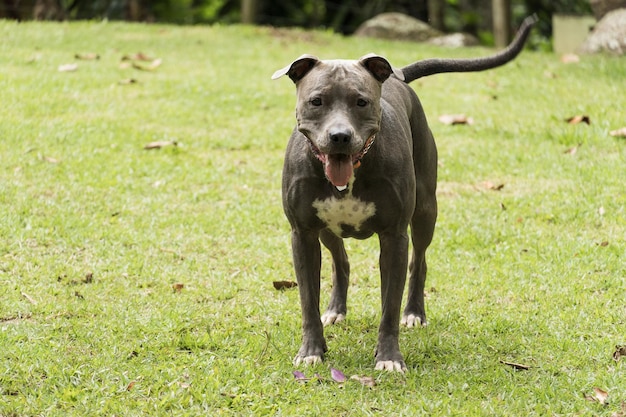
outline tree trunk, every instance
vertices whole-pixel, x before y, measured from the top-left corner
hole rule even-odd
[[[508,45],[511,38],[511,11],[510,0],[492,0],[493,28],[494,38],[496,47],[503,48]]]
[[[256,19],[257,9],[258,4],[257,0],[242,0],[241,5],[242,3],[241,13],[242,19],[242,23],[247,24],[252,24],[256,23]]]
[[[430,26],[441,31],[445,31],[444,13],[446,2],[445,0],[427,0],[428,14],[428,22]]]

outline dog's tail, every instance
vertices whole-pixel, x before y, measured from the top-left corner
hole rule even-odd
[[[471,59],[428,59],[419,61],[401,68],[406,83],[409,83],[419,78],[434,74],[450,72],[472,72],[481,71],[497,67],[505,64],[512,60],[521,52],[532,27],[538,20],[536,13],[525,18],[520,27],[514,39],[505,49],[498,53],[487,57]]]

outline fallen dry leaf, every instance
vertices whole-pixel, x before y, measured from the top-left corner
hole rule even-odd
[[[474,119],[463,114],[447,114],[439,116],[438,120],[443,123],[447,125],[451,125],[464,124],[470,125],[474,124]]]
[[[174,292],[181,292],[184,287],[184,284],[182,283],[176,283],[172,285]]]
[[[142,65],[136,62],[132,62],[132,67],[139,70],[148,71],[153,71],[159,67],[162,63],[162,59],[154,59],[150,64],[146,65]]]
[[[77,70],[78,68],[78,64],[72,63],[74,64],[64,64],[59,66],[58,69],[59,72],[73,72]]]
[[[135,385],[136,383],[136,381],[132,381],[127,385],[126,389],[127,391],[131,391]]]
[[[556,79],[558,76],[554,73],[550,71],[546,71],[545,70],[544,75],[547,78]]]
[[[144,61],[148,62],[150,61],[154,61],[154,58],[148,56],[141,52],[140,52],[133,54],[129,55],[125,55],[122,57],[122,61]]]
[[[607,241],[603,241],[599,243],[598,242],[598,246],[603,247],[607,247],[609,244],[609,242]]]
[[[626,138],[626,127],[622,127],[622,128],[615,130],[609,132],[610,135],[614,137],[617,137]]]
[[[572,63],[576,63],[580,62],[580,58],[578,55],[574,54],[565,54],[560,57],[561,62],[568,64]]]
[[[616,345],[615,349],[616,349],[614,353],[613,354],[613,358],[615,361],[619,361],[622,357],[626,357],[626,345]]]
[[[500,360],[500,363],[504,364],[508,366],[512,367],[517,370],[529,370],[530,368],[530,366],[522,364],[516,363]]]
[[[355,380],[359,382],[363,385],[371,388],[377,385],[373,377],[368,376],[364,376],[352,375],[349,379]]]
[[[576,145],[578,146],[574,146],[570,148],[565,151],[564,150],[564,154],[574,155],[576,154],[579,147],[583,145],[581,144]]]
[[[94,53],[77,53],[76,55],[75,53],[75,58],[79,60],[99,60],[100,58],[100,56],[98,54]]]
[[[118,83],[120,85],[126,85],[137,84],[138,82],[139,81],[133,78],[129,78],[129,79],[120,80]]]
[[[590,119],[588,115],[576,115],[565,119],[566,122],[570,124],[576,124],[585,123],[589,126],[591,124]]]
[[[143,148],[147,150],[155,149],[159,149],[168,146],[177,146],[177,142],[175,141],[157,141],[146,144]]]
[[[276,290],[280,290],[292,288],[297,287],[297,283],[293,281],[275,281],[274,280],[273,285]]]
[[[597,402],[603,405],[607,404],[608,396],[608,392],[596,387],[594,387],[593,390],[594,391],[593,395],[589,396],[585,396],[585,397],[588,401],[592,401]]]
[[[52,157],[48,157],[46,156],[42,158],[44,161],[49,163],[56,164],[60,161]]]
[[[505,185],[501,183],[500,184],[496,184],[490,181],[485,181],[481,183],[481,186],[486,189],[497,191],[499,191],[503,189]]]

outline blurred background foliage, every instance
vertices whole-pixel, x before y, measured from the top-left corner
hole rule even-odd
[[[364,21],[382,12],[400,12],[429,22],[429,7],[443,7],[442,29],[447,32],[462,31],[478,36],[484,43],[491,44],[491,0],[0,0],[0,17],[20,19],[58,20],[77,19],[102,19],[187,24],[237,23],[241,21],[265,25],[328,29],[343,34],[350,34]],[[551,18],[554,13],[582,15],[591,13],[589,0],[510,0],[511,16],[513,27],[517,27],[523,18],[533,12],[541,18],[535,33],[548,39],[551,35]]]

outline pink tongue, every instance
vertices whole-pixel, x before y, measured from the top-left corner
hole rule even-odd
[[[348,183],[353,173],[353,165],[351,156],[347,155],[327,155],[325,166],[325,173],[330,182],[335,186],[346,186]]]

